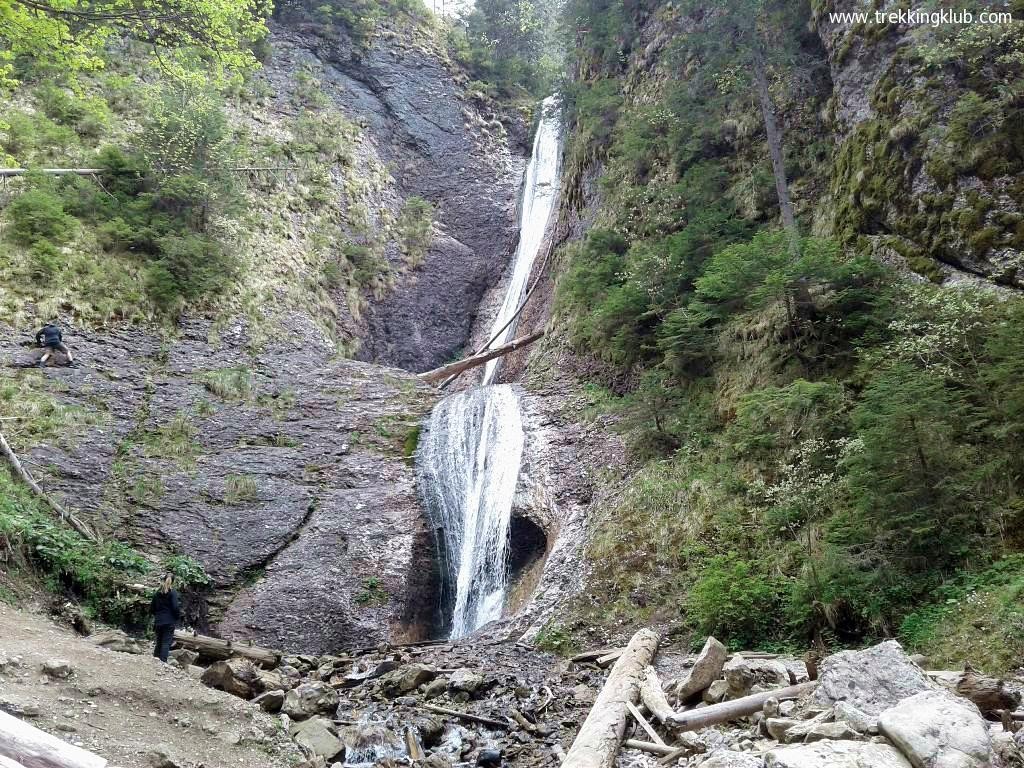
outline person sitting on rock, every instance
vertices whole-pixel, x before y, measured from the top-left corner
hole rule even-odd
[[[167,662],[177,623],[181,617],[180,598],[178,592],[173,589],[173,574],[167,573],[152,600],[151,609],[154,619],[154,626],[156,641],[153,655],[162,661]]]
[[[36,335],[36,341],[37,345],[44,347],[45,351],[39,362],[40,367],[44,365],[54,352],[60,352],[66,356],[68,364],[73,363],[73,356],[69,349],[62,341],[62,331],[55,323],[51,322],[45,325]]]

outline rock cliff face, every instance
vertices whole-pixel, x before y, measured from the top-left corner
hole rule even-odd
[[[359,358],[420,372],[435,367],[457,355],[465,343],[484,291],[498,280],[515,244],[518,193],[525,164],[522,125],[507,118],[508,130],[494,110],[471,102],[442,60],[426,46],[396,37],[377,38],[367,50],[342,36],[321,37],[319,26],[306,24],[295,28],[284,26],[275,31],[273,56],[264,74],[279,93],[286,93],[295,71],[314,62],[320,73],[321,93],[352,120],[363,126],[368,140],[361,151],[372,153],[394,179],[388,194],[392,197],[420,196],[435,206],[435,238],[423,261],[383,295],[372,299],[361,328]],[[394,248],[386,255],[393,263],[401,260]],[[381,202],[394,206],[394,199]]]
[[[1,383],[60,417],[54,434],[24,435],[17,447],[42,485],[102,530],[156,557],[176,552],[199,559],[215,582],[207,599],[189,607],[194,621],[203,628],[285,649],[318,653],[390,640],[416,640],[430,633],[435,619],[433,549],[417,494],[411,462],[420,424],[438,396],[408,372],[441,364],[463,347],[481,295],[497,280],[514,246],[517,196],[525,159],[494,112],[464,96],[460,75],[431,40],[385,30],[366,47],[321,27],[284,22],[272,29],[272,54],[259,76],[263,95],[256,106],[241,106],[233,118],[255,135],[285,145],[297,121],[318,111],[296,96],[304,86],[299,73],[315,73],[320,106],[343,113],[352,158],[344,174],[332,165],[326,190],[346,223],[357,200],[370,238],[378,234],[392,279],[369,296],[310,294],[303,310],[313,240],[301,195],[261,199],[250,215],[276,237],[256,264],[274,299],[254,313],[223,307],[215,319],[183,316],[174,328],[81,327],[70,314],[60,317],[79,366],[36,369],[26,327],[0,325]],[[404,201],[419,195],[433,206],[433,244],[415,264],[402,252],[393,231]],[[328,311],[343,337],[332,339],[321,320]],[[342,359],[355,346],[362,362]],[[289,264],[275,273],[274,258]]]

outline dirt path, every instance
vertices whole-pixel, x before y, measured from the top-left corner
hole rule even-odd
[[[165,665],[150,656],[130,655],[96,647],[39,615],[0,604],[0,708],[24,719],[36,727],[107,758],[116,768],[153,768],[149,753],[160,745],[178,768],[224,768],[243,764],[248,768],[275,768],[293,765],[301,760],[296,745],[286,736],[278,720],[233,696],[207,688],[180,670]],[[43,664],[52,660],[65,660],[73,670],[67,679],[56,679],[42,673]]]

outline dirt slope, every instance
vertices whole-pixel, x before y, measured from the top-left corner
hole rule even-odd
[[[151,768],[149,753],[160,745],[179,768],[221,768],[240,764],[252,768],[279,768],[302,760],[295,745],[283,731],[278,721],[235,697],[206,687],[182,671],[165,665],[148,656],[130,655],[96,647],[41,616],[0,604],[0,708],[22,717],[36,727],[107,758],[117,768]],[[43,663],[56,659],[67,661],[74,671],[67,679],[53,679],[42,672]]]

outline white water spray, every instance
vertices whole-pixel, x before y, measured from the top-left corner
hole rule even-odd
[[[493,338],[490,347],[500,346],[512,338],[516,324],[514,318],[524,297],[531,272],[537,255],[542,245],[557,194],[560,169],[561,129],[559,97],[552,95],[542,102],[540,120],[534,141],[532,153],[526,172],[519,222],[520,237],[513,263],[513,269],[502,305],[494,321],[488,338]],[[486,385],[492,382],[499,368],[500,359],[494,359],[485,364],[482,384]]]
[[[448,397],[435,407],[418,451],[417,478],[434,531],[441,569],[443,606],[452,608],[450,637],[459,638],[502,616],[508,585],[511,513],[525,438],[518,396],[510,385],[491,385],[498,369],[497,360],[486,364],[482,386]],[[525,179],[520,218],[520,239],[503,305],[492,327],[493,346],[507,342],[514,330],[516,314],[527,290],[526,285],[544,238],[557,193],[561,128],[558,101],[553,95],[542,103],[542,113]]]

